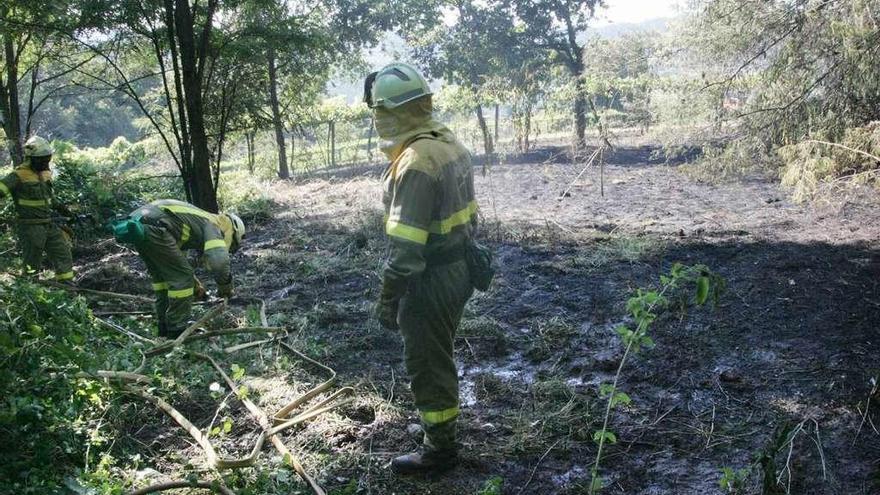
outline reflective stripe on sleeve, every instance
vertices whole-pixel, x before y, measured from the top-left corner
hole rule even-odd
[[[386,233],[387,235],[403,239],[423,245],[426,244],[429,232],[425,230],[407,225],[390,219],[386,224]]]
[[[168,290],[169,286],[167,282],[161,282],[157,283],[152,283],[152,286],[153,290],[158,292],[160,291],[164,291]]]
[[[203,251],[206,251],[211,249],[222,248],[226,248],[226,244],[224,240],[220,239],[208,240],[210,241],[205,242]]]
[[[476,201],[470,201],[466,207],[454,213],[445,219],[438,221],[432,222],[430,228],[430,233],[447,234],[455,227],[469,223],[474,215],[478,210],[478,206]]]
[[[54,276],[57,281],[61,281],[70,280],[74,278],[74,272],[72,271],[68,271],[70,272],[59,273]]]
[[[183,224],[181,236],[179,243],[181,245],[185,244],[189,239],[191,234],[191,229],[189,225],[187,224]]]
[[[168,297],[176,299],[177,298],[184,298],[193,296],[194,292],[194,287],[189,287],[191,288],[176,290],[168,290]]]
[[[455,418],[459,415],[459,407],[454,407],[438,411],[421,411],[422,418],[426,423],[433,424],[443,423]]]
[[[49,202],[45,199],[34,200],[30,199],[19,199],[18,204],[22,206],[35,207],[48,206]]]
[[[11,191],[10,190],[6,184],[2,182],[0,182],[0,193],[4,194],[5,195],[11,195]]]

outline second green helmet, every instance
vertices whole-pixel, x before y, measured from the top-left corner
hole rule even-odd
[[[392,63],[378,71],[371,74],[365,79],[364,100],[370,108],[382,107],[392,109],[423,96],[432,94],[429,85],[420,72],[409,64],[401,63]]]

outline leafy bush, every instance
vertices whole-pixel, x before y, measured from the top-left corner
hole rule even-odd
[[[136,172],[125,172],[126,168],[146,164],[146,154],[142,145],[129,143],[121,136],[107,148],[92,148],[81,150],[66,142],[53,142],[56,151],[53,163],[55,170],[55,193],[57,202],[66,206],[84,221],[77,224],[79,234],[95,234],[107,219],[119,213],[126,213],[141,204],[155,199],[182,196],[181,183],[174,173],[157,177],[143,176]]]
[[[234,211],[246,222],[258,222],[265,221],[271,218],[272,201],[265,192],[267,188],[266,182],[251,176],[245,171],[238,172],[228,172],[222,175],[218,189],[218,195],[222,209]]]
[[[116,334],[107,335],[100,332],[83,300],[72,297],[64,291],[51,290],[23,279],[0,281],[0,306],[5,308],[5,318],[0,319],[0,433],[7,448],[0,450],[0,476],[3,480],[3,489],[15,494],[38,493],[52,493],[65,473],[69,474],[86,460],[87,445],[100,446],[103,442],[101,417],[113,405],[108,399],[109,391],[101,382],[89,378],[81,373],[104,368],[130,366],[138,360]],[[98,458],[100,449],[91,448],[90,456]]]
[[[769,153],[765,144],[756,139],[747,138],[741,140],[719,145],[709,145],[704,148],[702,156],[695,162],[686,164],[681,167],[683,172],[694,179],[709,183],[716,183],[724,181],[735,180],[754,174],[761,175],[767,175],[775,177],[779,168],[779,162]]]
[[[877,184],[877,173],[880,169],[880,130],[880,121],[875,121],[861,127],[852,128],[845,131],[840,143],[818,140],[805,140],[799,143],[779,148],[778,153],[785,164],[782,175],[782,183],[793,190],[793,198],[797,201],[804,201],[814,196],[822,184],[830,183],[845,177],[850,178],[859,183],[870,183]]]

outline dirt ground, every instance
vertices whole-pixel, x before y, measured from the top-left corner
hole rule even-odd
[[[591,436],[600,425],[603,406],[597,387],[611,378],[623,349],[612,328],[626,320],[625,300],[639,287],[653,287],[674,262],[705,264],[725,278],[728,287],[718,307],[663,314],[650,330],[657,347],[637,355],[624,370],[621,386],[633,402],[615,413],[610,424],[619,441],[608,449],[600,470],[609,483],[605,492],[645,495],[723,493],[719,485],[723,467],[742,471],[744,493],[759,493],[766,482],[796,494],[880,494],[880,420],[871,397],[880,349],[880,207],[865,194],[830,203],[797,205],[772,181],[756,179],[715,185],[692,181],[675,166],[653,158],[649,146],[612,153],[604,170],[604,197],[600,195],[600,170],[573,163],[559,150],[546,150],[476,177],[483,222],[482,238],[496,249],[499,271],[494,287],[470,301],[457,341],[463,411],[460,423],[463,465],[439,479],[400,478],[386,468],[392,457],[417,447],[418,434],[407,429],[417,421],[406,382],[399,335],[381,329],[370,317],[386,245],[381,232],[379,183],[373,172],[353,177],[317,178],[271,188],[278,207],[275,219],[257,226],[235,261],[239,293],[268,300],[272,324],[295,325],[302,349],[338,370],[341,384],[356,388],[355,404],[286,437],[329,492],[340,494],[477,494],[496,476],[505,494],[586,494],[596,447]],[[171,424],[157,417],[166,428],[148,434],[172,437]]]

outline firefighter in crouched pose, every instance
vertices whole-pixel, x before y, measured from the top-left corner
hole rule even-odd
[[[230,267],[230,254],[237,250],[245,234],[245,225],[239,217],[231,213],[214,214],[182,201],[165,199],[152,202],[111,223],[110,227],[117,239],[133,245],[145,263],[152,280],[152,285],[156,295],[156,315],[160,337],[175,338],[181,334],[187,325],[193,300],[204,296],[204,289],[194,275],[194,271],[185,254],[184,250],[196,250],[201,252],[203,262],[217,283],[219,297],[230,298],[233,292],[233,282]]]
[[[61,208],[54,201],[52,174],[49,167],[53,152],[52,148],[48,141],[38,136],[32,136],[24,145],[25,161],[11,173],[0,179],[0,197],[11,196],[16,209],[20,248],[25,269],[29,272],[37,272],[41,270],[44,253],[54,268],[56,281],[69,282],[74,278],[70,241],[69,237],[62,231],[61,227],[53,222],[53,210]]]

